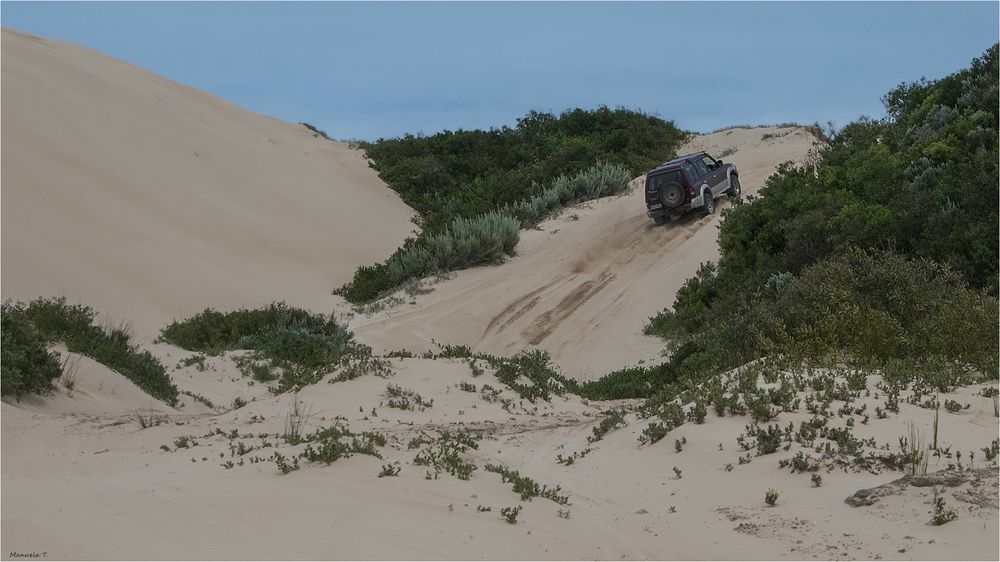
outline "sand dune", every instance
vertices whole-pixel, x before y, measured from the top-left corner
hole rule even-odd
[[[332,306],[331,290],[350,279],[356,266],[386,258],[411,230],[410,209],[376,177],[359,151],[315,137],[303,127],[252,113],[231,103],[84,48],[4,29],[2,33],[2,211],[3,297],[26,300],[38,296],[63,296],[133,323],[141,337],[153,336],[170,319],[185,317],[208,306],[223,309],[262,305],[277,299],[325,312]]]
[[[708,412],[704,423],[686,422],[655,444],[639,443],[651,420],[634,411],[637,401],[597,403],[566,395],[532,403],[501,382],[486,362],[423,358],[389,359],[389,374],[333,383],[333,378],[278,397],[238,371],[233,352],[192,363],[188,350],[146,341],[183,393],[176,409],[155,402],[114,371],[58,348],[76,366],[74,387],[0,404],[2,486],[0,550],[4,559],[740,559],[997,559],[997,468],[983,457],[997,430],[992,401],[978,385],[935,396],[967,407],[939,413],[942,454],[928,461],[931,473],[963,461],[977,470],[946,473],[944,496],[959,518],[943,526],[930,526],[934,481],[900,480],[900,469],[840,467],[846,455],[826,455],[799,440],[764,454],[748,438],[749,416]],[[356,265],[383,259],[409,230],[408,210],[348,148],[79,47],[3,30],[3,297],[63,294],[138,325],[141,335],[153,335],[166,321],[210,306],[223,309],[282,300],[320,310],[347,306],[328,291],[349,278]],[[717,258],[716,217],[690,217],[659,228],[646,219],[639,192],[576,207],[523,235],[518,256],[500,266],[466,270],[395,307],[351,321],[359,339],[381,349],[429,349],[433,340],[506,355],[531,347],[548,349],[566,373],[583,379],[660,355],[662,342],[640,335],[646,318],[671,302],[676,290],[701,262]],[[896,412],[875,414],[888,398],[873,373],[856,396],[831,401],[821,421],[866,441],[865,452],[889,455],[912,427],[929,438],[936,413],[904,389]],[[800,128],[731,130],[693,138],[683,150],[707,148],[740,166],[745,193],[753,193],[781,161],[805,159],[815,139]],[[365,430],[385,435],[385,445],[328,463],[304,459],[285,475],[278,465],[321,443],[287,439],[297,409],[303,434],[342,424],[363,440]],[[455,431],[467,433],[477,444],[456,457],[476,467],[466,480],[433,465],[433,440]],[[524,497],[487,466],[499,463],[558,491],[548,497]],[[821,458],[822,486],[780,464],[799,452]],[[594,430],[608,409],[630,407],[620,427],[596,441]],[[422,406],[404,410],[389,404],[390,385],[420,395]],[[778,414],[772,423],[800,428],[813,414],[799,408]],[[845,504],[856,491],[891,484],[865,496],[871,505]],[[766,507],[763,493],[771,487],[781,493],[776,506]],[[506,523],[500,510],[521,506],[515,525]],[[159,424],[140,423],[139,414],[159,416]],[[779,373],[790,380],[827,374]],[[737,387],[725,372],[724,387]]]
[[[539,230],[524,231],[515,257],[499,267],[485,267],[457,272],[452,279],[429,285],[435,290],[368,317],[356,317],[351,325],[361,339],[383,350],[402,349],[421,351],[434,348],[431,339],[441,343],[470,345],[476,351],[507,355],[532,347],[546,349],[566,374],[587,381],[624,366],[658,359],[663,346],[660,340],[641,334],[647,319],[672,302],[676,291],[701,263],[718,259],[717,228],[722,212],[706,217],[697,212],[664,226],[656,226],[646,216],[640,177],[623,196],[607,198],[564,211],[559,217],[542,224]],[[731,129],[694,138],[678,150],[682,153],[707,150],[715,154],[731,153],[723,158],[739,167],[744,195],[754,195],[777,166],[784,161],[803,162],[818,140],[802,128]],[[729,205],[725,197],[718,201],[723,209]]]

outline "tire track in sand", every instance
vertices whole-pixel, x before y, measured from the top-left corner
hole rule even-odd
[[[480,340],[492,331],[498,332],[502,331],[537,305],[541,298],[539,295],[553,285],[558,281],[551,281],[545,285],[526,294],[518,298],[512,302],[492,318],[480,337]],[[510,315],[504,322],[503,318]]]
[[[586,281],[575,288],[553,308],[540,315],[531,326],[521,332],[530,344],[537,345],[543,341],[566,319],[585,303],[602,290],[615,279],[615,275],[604,269],[597,278]]]

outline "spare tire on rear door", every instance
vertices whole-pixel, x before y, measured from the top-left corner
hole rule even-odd
[[[684,188],[679,182],[670,181],[665,183],[660,187],[659,198],[664,207],[670,209],[678,207],[684,202],[685,196]]]

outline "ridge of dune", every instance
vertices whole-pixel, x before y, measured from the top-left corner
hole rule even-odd
[[[658,227],[645,215],[641,176],[632,182],[624,195],[605,198],[569,208],[536,229],[522,232],[516,256],[503,264],[460,271],[447,280],[431,284],[432,291],[371,315],[355,317],[350,326],[361,340],[383,351],[405,349],[418,352],[435,349],[433,342],[470,346],[475,351],[510,356],[526,348],[546,349],[565,374],[581,380],[592,380],[618,368],[659,359],[663,347],[662,340],[641,333],[649,317],[672,304],[676,291],[695,273],[702,262],[718,260],[717,227],[729,198],[719,199],[720,210],[708,217],[696,212]],[[678,150],[678,155],[704,150],[738,166],[744,196],[755,194],[781,162],[804,162],[819,143],[815,136],[800,127],[733,128],[693,137]]]
[[[222,309],[262,305],[278,299],[326,313],[334,305],[330,290],[349,280],[357,266],[386,258],[412,230],[411,211],[371,170],[362,154],[342,143],[320,139],[301,126],[257,114],[221,99],[80,46],[2,29],[2,297],[27,300],[37,296],[61,296],[133,323],[138,335],[149,338],[171,319],[188,316],[209,306]]]

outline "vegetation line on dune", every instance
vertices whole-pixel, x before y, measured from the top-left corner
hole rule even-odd
[[[635,170],[645,170],[670,157],[686,136],[669,121],[627,110],[602,107],[592,111],[578,109],[555,115],[533,112],[518,121],[517,128],[445,132],[428,137],[408,135],[400,138],[361,144],[381,178],[419,213],[420,236],[409,240],[384,263],[359,267],[351,282],[334,291],[354,304],[370,303],[393,292],[406,283],[429,275],[500,261],[514,253],[519,229],[534,226],[562,207],[623,191]]]

